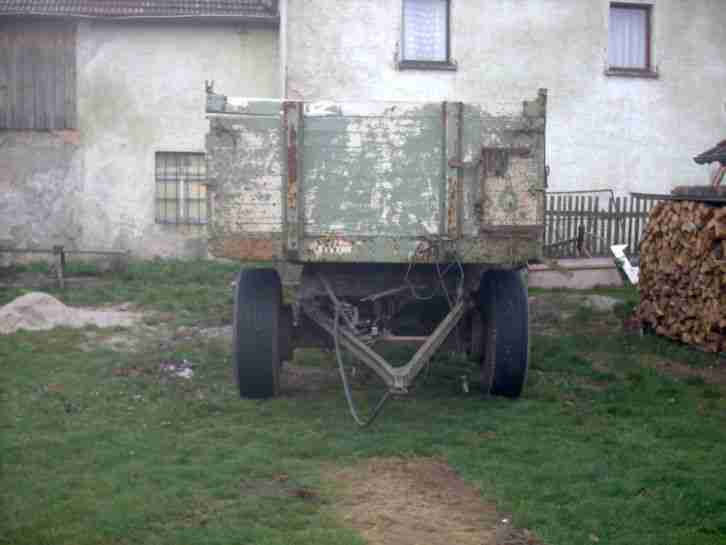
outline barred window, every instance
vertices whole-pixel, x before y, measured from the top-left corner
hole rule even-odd
[[[205,155],[201,153],[169,152],[156,152],[156,222],[172,224],[206,224],[208,219],[208,205],[206,179],[206,162]]]

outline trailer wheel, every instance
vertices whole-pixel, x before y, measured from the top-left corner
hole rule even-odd
[[[239,275],[235,293],[233,337],[233,361],[235,377],[241,397],[252,398],[268,398],[277,395],[279,387],[280,351],[281,281],[275,269],[243,269]]]
[[[519,271],[487,271],[482,276],[479,294],[479,307],[483,323],[482,336],[481,377],[481,388],[484,393],[515,398],[520,396],[526,380],[529,360],[528,300],[525,283]]]

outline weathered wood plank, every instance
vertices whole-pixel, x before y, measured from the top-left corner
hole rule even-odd
[[[425,117],[417,119],[362,117],[319,116],[304,120],[305,132],[303,163],[301,175],[305,182],[305,230],[308,235],[334,232],[352,234],[434,234],[440,231],[440,189],[443,179],[441,154],[443,129],[440,103],[437,118]]]
[[[19,97],[22,103],[21,116],[21,128],[27,128],[32,129],[36,128],[35,123],[35,114],[34,110],[35,104],[35,93],[33,77],[33,63],[32,40],[31,34],[20,35],[20,47],[18,51],[19,66],[19,70],[22,75],[22,82],[21,93]]]
[[[72,23],[52,21],[13,22],[0,25],[0,126],[4,128],[41,130],[75,126],[76,95],[75,88],[75,43]],[[70,110],[70,122],[64,119]],[[59,110],[59,103],[63,105]]]
[[[596,214],[600,212],[600,207],[599,196],[596,195],[594,198],[594,210],[596,213],[593,217],[593,231],[595,235],[593,245],[594,243],[593,250],[594,255],[600,255],[602,246],[602,237],[603,233],[602,228],[602,223],[599,216]]]
[[[65,89],[66,85],[65,81],[66,73],[64,62],[60,62],[56,56],[52,67],[54,72],[53,83],[53,99],[52,122],[53,128],[57,129],[61,129],[65,127]],[[65,45],[64,33],[61,30],[54,35],[55,51],[59,52],[64,51]]]
[[[554,241],[553,237],[554,227],[554,218],[553,214],[554,208],[554,196],[550,196],[546,214],[547,218],[546,222],[547,224],[547,232],[545,245],[552,244]]]
[[[207,105],[206,109],[207,113],[215,113],[234,114],[256,116],[280,116],[282,111],[283,101],[278,99],[253,99],[230,97],[215,94],[213,95],[207,95]]]
[[[0,128],[5,128],[9,126],[10,120],[10,93],[11,95],[10,62],[11,55],[9,34],[7,31],[7,23],[0,23]]]
[[[77,36],[76,25],[74,24],[65,34],[65,46],[63,49],[63,61],[65,68],[65,122],[64,124],[66,129],[73,129],[77,127],[77,107],[76,84],[76,42]]]
[[[49,64],[47,57],[51,52],[46,51],[51,47],[48,41],[48,33],[42,34],[39,33],[34,36],[33,45],[31,49],[33,76],[34,98],[34,120],[35,128],[40,129],[50,128],[47,115],[48,109],[48,95],[47,90],[48,84],[47,79],[48,77],[47,68]]]
[[[317,101],[304,104],[304,114],[306,118],[335,117],[355,118],[355,117],[384,119],[389,118],[409,118],[418,119],[422,117],[439,118],[441,114],[441,103],[430,102],[425,104],[406,102],[346,102]]]
[[[638,197],[632,197],[635,199],[636,207],[636,211],[635,228],[636,238],[634,243],[635,245],[635,250],[638,251],[639,249],[640,240],[642,235],[641,228],[641,221],[642,217],[641,214],[642,200]]]
[[[445,195],[445,204],[441,207],[445,216],[441,219],[445,227],[445,232],[452,238],[456,238],[461,234],[462,220],[459,213],[461,208],[461,185],[463,181],[463,168],[448,165],[449,159],[454,159],[456,163],[461,163],[463,155],[463,144],[462,140],[463,130],[463,104],[456,102],[447,102],[443,113],[446,123],[443,129],[445,133],[445,148],[443,152],[446,159],[445,166],[446,170],[440,182],[445,187],[445,191],[439,191],[439,196]],[[486,179],[478,180],[482,186],[480,191],[486,191]],[[480,216],[479,220],[483,222],[485,218]],[[475,179],[471,183],[478,183]]]
[[[615,202],[615,212],[613,220],[614,227],[613,244],[621,244],[622,242],[623,221],[620,213],[622,208],[622,197],[616,197]]]
[[[593,201],[591,195],[587,197],[587,210],[588,214],[587,218],[585,222],[585,247],[590,254],[594,254],[595,250],[593,245],[592,228],[592,207]]]
[[[631,213],[626,217],[626,222],[627,242],[629,246],[631,252],[634,248],[634,215],[633,217],[635,201],[631,196],[626,199],[626,204],[625,208]]]
[[[8,92],[8,104],[7,111],[8,123],[7,128],[16,128],[19,122],[18,109],[18,91],[21,84],[21,75],[18,71],[17,56],[18,42],[19,36],[15,33],[10,31],[9,26],[5,27],[8,46],[8,51],[7,55],[8,63],[8,75],[9,79]]]
[[[573,238],[573,231],[572,226],[574,222],[574,214],[569,214],[566,219],[567,219],[567,226],[565,234],[565,239],[569,240]],[[574,204],[572,199],[572,195],[567,195],[567,212],[574,212]],[[567,248],[563,248],[564,251],[567,252]]]

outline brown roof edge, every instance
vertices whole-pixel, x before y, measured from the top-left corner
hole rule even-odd
[[[32,13],[34,12],[22,13],[6,13],[0,12],[0,21],[4,18],[24,18],[49,19],[96,20],[125,22],[134,21],[142,22],[161,21],[188,21],[207,22],[212,23],[217,21],[222,22],[237,22],[254,23],[269,26],[278,26],[280,21],[280,16],[274,16],[229,15],[227,14],[217,15],[213,14],[201,15],[163,15],[141,16],[112,16],[100,15],[66,14]]]
[[[111,20],[122,19],[228,19],[278,22],[279,18],[279,0],[102,0],[0,0],[0,17],[7,16],[57,17],[70,18],[87,18]]]

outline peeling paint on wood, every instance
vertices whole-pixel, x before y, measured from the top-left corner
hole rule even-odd
[[[282,253],[282,241],[278,238],[257,238],[235,237],[224,237],[216,239],[210,239],[209,246],[211,252],[215,255],[223,255],[228,258],[234,258],[246,261],[272,261],[278,259]]]
[[[543,223],[544,153],[544,97],[525,104],[521,116],[491,116],[478,105],[455,103],[339,103],[327,101],[304,103],[225,99],[225,114],[240,112],[235,115],[210,116],[211,128],[207,141],[211,175],[215,183],[214,235],[218,241],[228,237],[237,242],[214,245],[216,255],[239,257],[243,250],[255,255],[266,254],[257,242],[246,247],[239,238],[278,234],[285,243],[272,246],[276,258],[304,262],[430,262],[458,258],[465,262],[492,264],[521,263],[541,254],[541,238],[528,228]]]

